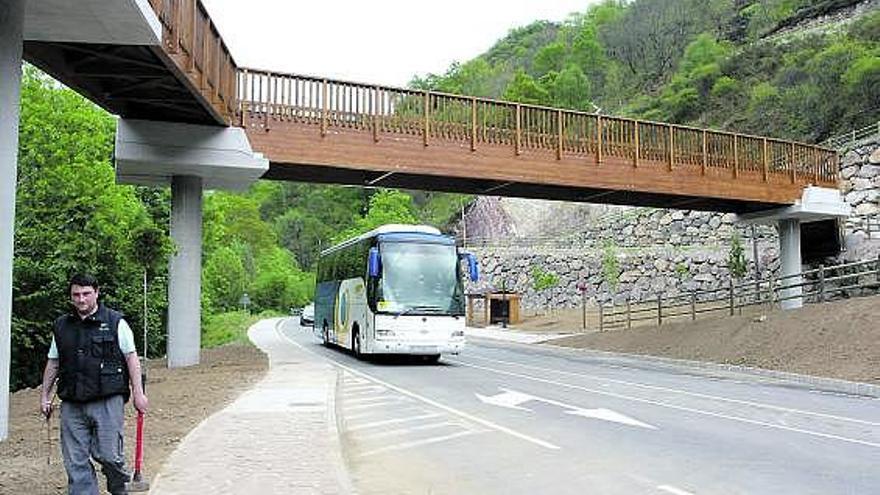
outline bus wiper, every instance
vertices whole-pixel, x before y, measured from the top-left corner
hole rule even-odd
[[[415,306],[412,306],[401,312],[395,314],[395,319],[400,316],[406,315],[415,312],[441,312],[445,311],[442,307],[430,305],[419,305]]]

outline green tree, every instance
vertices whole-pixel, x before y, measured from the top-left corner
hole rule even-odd
[[[562,42],[557,41],[541,48],[535,56],[533,64],[533,72],[539,76],[554,71],[558,71],[562,69],[567,53],[567,46]]]
[[[202,282],[204,307],[209,314],[235,310],[239,308],[239,303],[243,294],[247,291],[250,277],[245,268],[243,261],[245,249],[239,242],[226,246],[221,246],[211,252],[205,260],[202,272]]]
[[[516,72],[512,80],[505,89],[503,96],[505,100],[529,104],[547,104],[549,99],[549,92],[543,87],[531,76],[521,70]]]
[[[152,217],[133,186],[117,186],[111,161],[115,123],[111,116],[72,91],[61,87],[32,67],[26,66],[22,78],[18,189],[16,198],[15,241],[13,292],[11,385],[13,389],[38,383],[51,333],[51,320],[68,310],[67,282],[72,273],[84,271],[94,273],[101,283],[102,301],[122,311],[137,333],[143,319],[142,279],[144,263],[133,240],[132,233],[150,231],[159,245],[167,241],[163,232],[155,233]],[[164,309],[164,265],[166,254],[159,252],[150,261],[156,280],[150,292],[149,320],[159,329]],[[164,348],[164,341],[155,342],[157,348]]]
[[[617,247],[613,242],[609,241],[604,244],[602,259],[602,273],[603,279],[611,292],[615,292],[619,284],[620,268],[617,252]]]
[[[583,72],[580,67],[574,64],[568,64],[561,72],[553,74],[554,78],[543,81],[549,89],[550,98],[554,106],[578,110],[590,110],[592,106],[592,102],[591,98],[592,92],[590,82]]]
[[[267,309],[284,310],[296,306],[302,306],[313,297],[314,277],[300,271],[294,258],[288,250],[275,246],[258,259],[256,276],[252,285],[251,295],[254,307],[258,311]]]
[[[397,190],[386,189],[381,190],[370,198],[369,207],[367,213],[356,221],[354,226],[340,233],[335,237],[334,241],[339,242],[366,232],[385,224],[401,223],[406,224],[416,223],[417,219],[415,215],[411,197]]]
[[[731,241],[730,249],[728,255],[728,269],[732,277],[737,279],[741,279],[747,274],[748,268],[748,263],[745,257],[743,245],[741,238],[738,232],[734,232]]]

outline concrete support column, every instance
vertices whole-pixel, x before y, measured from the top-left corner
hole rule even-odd
[[[176,247],[176,253],[171,259],[169,273],[169,289],[167,359],[169,367],[182,367],[198,364],[200,356],[200,314],[202,223],[202,179],[194,176],[173,176],[172,181],[172,207],[170,233]]]
[[[780,277],[786,277],[796,275],[802,271],[800,220],[794,219],[780,219],[779,224],[779,233],[781,270]],[[801,297],[802,287],[798,286],[780,290],[780,298],[799,296],[781,301],[781,309],[793,309],[802,307],[803,301]],[[785,278],[781,281],[782,287],[802,284],[802,277],[795,276],[791,278]]]
[[[9,402],[11,354],[11,323],[14,228],[18,147],[22,50],[25,0],[3,0],[0,4],[0,442],[8,437]]]

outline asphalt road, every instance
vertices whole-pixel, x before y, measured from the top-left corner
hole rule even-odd
[[[399,358],[359,361],[342,350],[323,347],[311,332],[289,319],[281,329],[290,342],[338,365],[337,412],[344,451],[355,486],[361,494],[776,494],[880,494],[880,400],[813,391],[796,385],[747,376],[740,379],[718,378],[689,368],[659,367],[623,359],[593,357],[574,350],[471,339],[461,356],[445,356],[437,366]]]

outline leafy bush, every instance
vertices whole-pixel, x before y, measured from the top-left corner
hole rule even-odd
[[[602,263],[602,273],[603,279],[612,292],[616,290],[619,284],[620,268],[617,252],[617,247],[613,242],[609,241],[605,243],[603,250]]]
[[[536,291],[541,291],[555,287],[558,285],[560,280],[558,275],[553,272],[546,270],[539,266],[533,266],[531,270],[532,281],[533,289]]]
[[[253,324],[262,319],[280,315],[275,312],[266,312],[255,314],[243,311],[234,311],[204,316],[203,321],[201,339],[202,348],[209,348],[231,343],[248,341],[247,331]]]

